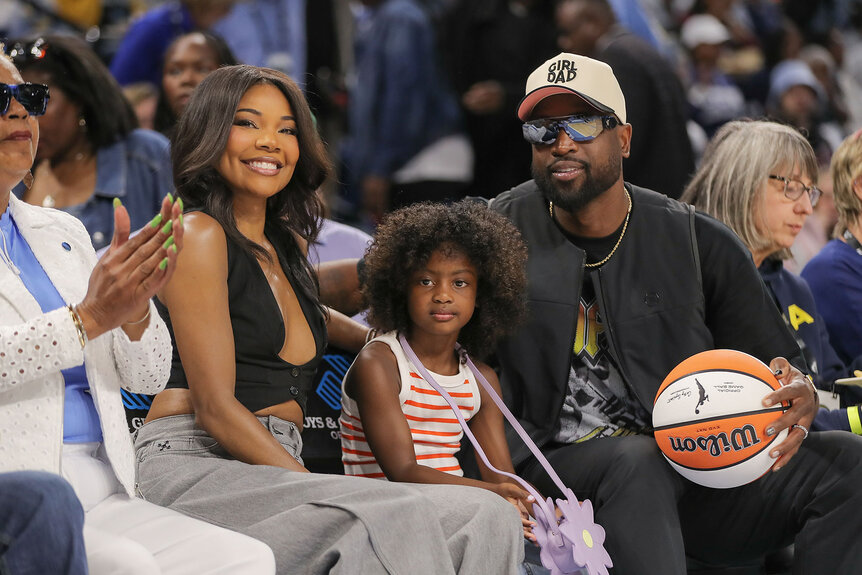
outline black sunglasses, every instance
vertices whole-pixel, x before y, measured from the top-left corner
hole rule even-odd
[[[18,84],[8,84],[0,83],[0,116],[6,116],[13,98],[19,102],[31,116],[39,116],[45,113],[49,96],[49,90],[48,86],[41,84],[26,83]]]
[[[589,142],[596,138],[605,130],[610,130],[621,124],[614,116],[602,116],[594,115],[590,116],[576,115],[575,116],[556,118],[546,118],[525,122],[522,127],[522,133],[525,140],[534,145],[547,145],[555,142],[561,129],[575,142]]]

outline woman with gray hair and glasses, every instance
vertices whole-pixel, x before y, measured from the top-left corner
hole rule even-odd
[[[792,127],[772,122],[743,120],[728,123],[719,130],[706,148],[702,164],[688,185],[681,199],[728,225],[750,251],[763,280],[803,352],[819,388],[831,391],[834,380],[848,375],[848,369],[830,344],[825,323],[819,314],[810,289],[804,280],[785,269],[782,262],[790,256],[790,247],[822,194],[815,184],[819,170],[813,149],[803,135]],[[814,423],[814,429],[851,429],[847,411],[822,411]],[[842,400],[854,405],[862,399],[862,394],[848,391]],[[862,367],[862,357],[850,367]]]

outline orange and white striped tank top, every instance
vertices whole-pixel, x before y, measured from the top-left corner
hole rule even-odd
[[[402,409],[411,431],[417,463],[463,477],[463,471],[454,455],[459,449],[463,431],[456,417],[444,398],[423,379],[405,355],[397,337],[397,332],[392,331],[379,336],[372,341],[387,343],[396,358],[401,380],[399,399]],[[342,412],[339,420],[341,436],[342,460],[346,475],[380,478],[385,478],[366,440],[356,403],[346,392],[342,383]],[[448,392],[459,406],[464,419],[468,420],[479,410],[481,400],[476,380],[469,367],[460,363],[458,375],[446,376],[431,372],[436,382]]]

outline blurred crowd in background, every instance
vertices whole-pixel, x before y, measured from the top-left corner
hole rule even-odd
[[[794,246],[794,258],[786,265],[797,270],[826,243],[836,219],[827,172],[832,153],[843,139],[862,125],[862,0],[238,0],[0,0],[0,35],[27,80],[49,83],[55,115],[67,113],[66,122],[47,113],[41,120],[43,139],[28,202],[67,208],[87,199],[82,190],[100,190],[105,151],[121,140],[147,158],[155,192],[130,180],[125,193],[161,197],[166,150],[173,127],[196,85],[217,66],[240,62],[282,69],[303,87],[339,174],[321,190],[334,218],[370,231],[388,210],[420,200],[448,200],[470,195],[491,197],[530,178],[530,147],[522,138],[515,107],[524,94],[524,78],[541,62],[563,49],[610,63],[622,85],[633,130],[632,154],[625,164],[626,180],[678,198],[695,169],[710,137],[726,122],[743,117],[772,119],[797,127],[810,141],[820,161],[823,197]],[[111,71],[105,78],[86,68],[79,72],[93,81],[86,90],[65,61],[49,67],[53,42],[64,42],[67,35],[80,39],[71,50],[87,49]],[[137,117],[93,133],[100,115],[120,113],[86,93],[120,89]],[[142,133],[135,126],[164,134],[164,139]],[[110,230],[101,230],[93,243],[110,238]]]

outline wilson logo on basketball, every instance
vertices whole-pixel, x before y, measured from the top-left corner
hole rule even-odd
[[[713,457],[717,457],[727,452],[744,450],[761,442],[753,425],[748,424],[730,431],[730,437],[724,432],[707,436],[701,436],[696,438],[686,437],[668,437],[671,449],[676,452],[687,452],[704,451]]]

